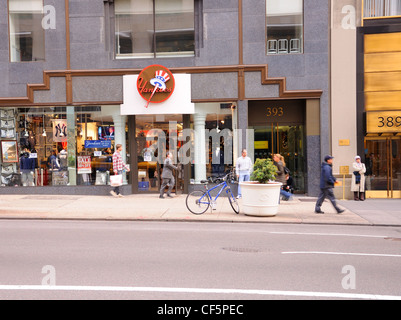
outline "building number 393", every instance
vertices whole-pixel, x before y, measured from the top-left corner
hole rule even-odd
[[[276,116],[281,117],[285,114],[284,113],[283,107],[267,107],[266,109],[267,113],[267,117],[271,117],[271,116],[275,117]]]

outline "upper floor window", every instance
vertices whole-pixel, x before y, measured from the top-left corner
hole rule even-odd
[[[364,0],[364,18],[389,17],[401,16],[401,0]]]
[[[266,0],[266,19],[267,41],[267,54],[278,54],[299,53],[303,53],[303,0]]]
[[[43,0],[8,0],[9,16],[10,58],[10,62],[30,61],[40,61],[45,59],[44,31],[42,27],[43,11]]]
[[[179,56],[194,56],[195,49],[194,14],[194,0],[115,0],[115,18],[116,58],[151,58]]]

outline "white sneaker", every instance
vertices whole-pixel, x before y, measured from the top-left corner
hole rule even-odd
[[[121,194],[118,194],[119,199],[120,198],[121,198],[125,197]]]
[[[241,195],[239,195],[235,198],[237,199],[241,199]]]
[[[110,193],[113,197],[117,197],[118,196],[113,189],[112,191],[111,189]]]

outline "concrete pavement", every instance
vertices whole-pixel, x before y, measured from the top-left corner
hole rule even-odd
[[[341,214],[337,214],[331,204],[326,201],[321,208],[326,214],[320,215],[314,213],[315,198],[300,196],[294,196],[294,201],[281,201],[278,214],[274,217],[253,217],[234,213],[230,206],[227,198],[218,198],[216,210],[209,210],[202,215],[193,215],[187,209],[185,203],[186,195],[178,195],[173,198],[159,199],[157,194],[129,195],[122,198],[114,198],[110,196],[41,195],[8,195],[0,194],[0,219],[71,219],[120,220],[148,220],[171,221],[198,221],[221,222],[243,222],[317,224],[366,225],[401,226],[401,199],[387,199],[383,200],[369,199],[363,202],[358,202],[343,200],[338,201],[341,206],[347,210]]]

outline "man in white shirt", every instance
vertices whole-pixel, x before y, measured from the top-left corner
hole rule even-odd
[[[243,148],[242,152],[242,156],[237,159],[236,168],[236,172],[238,179],[239,182],[245,181],[249,181],[250,179],[251,172],[253,171],[253,167],[252,160],[248,157],[247,156],[247,150]],[[238,184],[238,195],[237,197],[238,199],[242,197],[241,191],[240,184]]]

